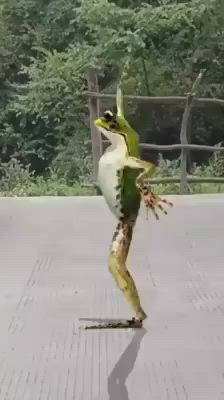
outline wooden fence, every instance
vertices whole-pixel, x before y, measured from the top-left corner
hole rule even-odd
[[[154,178],[150,179],[150,183],[154,184],[167,183],[180,183],[180,193],[184,194],[189,192],[189,188],[188,183],[224,183],[224,177],[195,177],[187,174],[187,157],[189,151],[197,151],[220,152],[224,151],[224,147],[214,146],[198,145],[189,143],[189,132],[191,132],[191,112],[193,107],[202,108],[216,106],[224,107],[224,100],[213,98],[197,98],[198,88],[203,77],[205,71],[201,70],[190,91],[185,97],[179,96],[158,97],[142,96],[124,96],[124,100],[145,101],[151,104],[172,105],[182,106],[184,110],[181,126],[180,137],[180,144],[166,145],[160,145],[140,143],[141,149],[149,149],[156,150],[161,152],[166,151],[170,151],[181,150],[180,176],[174,177]],[[98,167],[98,163],[103,151],[103,144],[109,143],[107,140],[103,140],[94,124],[94,120],[99,116],[100,105],[100,101],[107,99],[111,100],[116,98],[116,94],[105,94],[99,92],[97,76],[97,71],[91,70],[88,76],[88,91],[85,93],[88,95],[90,119],[91,137],[93,161],[93,171],[95,183],[97,179]]]

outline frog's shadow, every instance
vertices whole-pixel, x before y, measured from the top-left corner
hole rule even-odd
[[[126,385],[126,381],[133,369],[140,349],[141,342],[143,338],[147,332],[145,328],[140,328],[136,329],[132,328],[134,334],[131,341],[124,351],[112,370],[108,378],[107,383],[109,398],[109,400],[129,400],[129,396],[128,391]],[[80,318],[80,320],[94,322],[99,323],[113,323],[124,322],[124,320],[112,319],[88,318]]]
[[[109,400],[116,400],[120,399],[125,400],[129,400],[129,396],[125,382],[132,371],[134,367],[138,354],[140,347],[141,342],[144,336],[148,332],[143,328],[139,329],[136,329],[133,337],[131,341],[124,351],[119,359],[115,365],[108,378],[108,388]]]

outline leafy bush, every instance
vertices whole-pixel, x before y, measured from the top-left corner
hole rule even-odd
[[[176,176],[179,174],[180,168],[180,159],[172,160],[164,159],[162,155],[163,154],[159,154],[158,165],[156,170],[155,177],[169,177]]]
[[[29,165],[25,166],[20,163],[17,159],[12,158],[8,163],[2,163],[0,167],[0,173],[1,177],[0,182],[0,192],[3,193],[5,192],[9,194],[14,192],[15,188],[23,187],[24,186],[25,187],[30,184],[30,183],[34,178],[34,172],[30,171],[30,167]]]
[[[224,177],[224,158],[212,158],[207,165],[203,164],[201,166],[193,165],[192,171],[191,175],[199,177]],[[159,164],[156,172],[155,177],[165,177],[180,176],[180,160],[171,160],[173,161],[163,159],[162,155],[160,155],[159,160]],[[224,193],[224,184],[220,183],[189,183],[189,191],[192,193]],[[179,183],[168,183],[164,184],[159,184],[154,187],[155,192],[162,194],[174,194],[179,193]]]
[[[0,196],[65,196],[88,195],[96,194],[93,188],[82,187],[79,182],[68,183],[64,177],[58,177],[54,170],[50,169],[48,174],[44,176],[35,176],[33,171],[30,171],[30,166],[24,166],[17,159],[12,159],[7,163],[1,164],[0,169],[1,178],[0,181]]]
[[[88,151],[87,145],[84,143],[77,143],[77,139],[71,138],[68,142],[66,146],[58,147],[58,154],[52,162],[51,167],[54,171],[58,178],[64,178],[67,184],[71,184],[75,182],[92,182],[92,157]]]
[[[220,157],[222,158],[218,158],[214,159],[215,158],[210,159],[208,165],[194,166],[194,174],[198,176],[202,176],[206,177],[210,176],[217,177],[224,177],[224,158]]]

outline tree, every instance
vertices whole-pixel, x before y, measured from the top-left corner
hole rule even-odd
[[[105,0],[2,0],[0,16],[0,55],[1,59],[0,72],[0,142],[1,148],[0,159],[5,162],[13,156],[25,163],[30,163],[37,173],[42,173],[63,155],[73,154],[69,150],[74,146],[74,154],[86,152],[85,142],[89,134],[87,100],[83,93],[86,88],[86,72],[91,65],[100,69],[100,88],[104,91],[114,91],[118,80],[122,74],[125,93],[160,95],[185,94],[191,86],[200,67],[207,68],[207,74],[201,89],[201,95],[223,97],[224,89],[222,84],[224,71],[222,63],[224,55],[223,2],[219,0],[191,0],[187,1],[169,0],[152,0],[146,1],[118,0],[114,2]],[[128,110],[131,119],[146,141],[159,142],[176,141],[179,130],[180,111],[155,107],[147,109],[141,105],[132,105]],[[221,113],[214,116],[214,112],[203,115],[198,110],[193,119],[194,129],[192,141],[212,143],[223,140],[223,122]],[[78,156],[77,163],[81,162]]]

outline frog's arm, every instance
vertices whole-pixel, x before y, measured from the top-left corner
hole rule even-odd
[[[128,156],[126,159],[125,166],[137,170],[141,171],[136,179],[136,185],[140,192],[143,201],[145,205],[147,210],[150,209],[152,210],[156,218],[156,219],[160,219],[156,211],[156,206],[167,215],[167,212],[160,203],[164,203],[170,206],[173,206],[173,204],[162,198],[154,194],[149,186],[145,185],[144,180],[150,177],[154,172],[156,168],[155,164],[148,162],[132,156]]]
[[[154,172],[156,168],[155,164],[145,161],[135,157],[129,156],[126,159],[125,166],[134,169],[138,169],[143,171],[138,175],[138,176],[136,181],[137,185],[145,179],[149,178]]]

